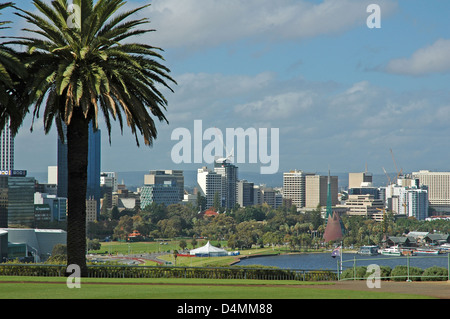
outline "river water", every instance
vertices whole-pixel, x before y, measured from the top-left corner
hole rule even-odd
[[[243,259],[235,265],[243,266],[252,265],[273,266],[286,269],[319,270],[337,270],[340,257],[333,258],[330,253],[305,253],[301,254],[285,255],[256,257]],[[407,265],[408,262],[407,257],[397,257],[381,255],[371,256],[365,256],[353,253],[345,253],[342,255],[343,269],[352,268],[354,264],[354,260],[356,260],[356,266],[367,266],[371,264],[376,264],[380,266],[388,266],[393,268],[398,265]],[[434,266],[444,267],[448,269],[449,258],[447,254],[441,254],[437,256],[415,256],[409,257],[409,263],[410,267],[417,267],[424,269]]]

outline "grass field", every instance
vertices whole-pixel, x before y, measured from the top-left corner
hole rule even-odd
[[[371,291],[358,291],[333,289],[331,282],[316,282],[306,283],[302,282],[300,287],[298,281],[231,280],[192,279],[81,279],[80,288],[67,288],[66,278],[56,277],[19,277],[5,276],[0,278],[0,299],[181,299],[185,300],[196,299],[219,299],[223,300],[232,299],[360,299],[406,299],[427,298],[423,296]],[[328,285],[327,289],[320,289],[321,285]]]
[[[113,255],[127,255],[152,253],[169,252],[169,253],[158,258],[174,265],[175,261],[172,252],[176,250],[180,251],[179,240],[163,241],[150,242],[133,242],[129,243],[125,242],[102,242],[100,250],[89,252],[95,254],[103,254],[107,252]],[[184,257],[178,257],[176,261],[176,266],[190,266],[194,267],[213,266],[227,266],[236,261],[236,257],[230,256],[228,257],[198,257],[194,258]],[[269,247],[257,248],[239,250],[241,256],[262,254],[263,255],[286,253],[291,252],[287,247],[279,247],[275,248]],[[197,247],[203,246],[208,241],[204,240],[199,240]],[[185,249],[193,249],[189,241],[188,240],[188,247]],[[156,263],[149,262],[145,265],[156,265]],[[220,244],[225,247],[226,241],[224,241]],[[212,242],[213,245],[217,245],[217,242]]]

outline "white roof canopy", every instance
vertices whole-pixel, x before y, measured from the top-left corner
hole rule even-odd
[[[206,245],[190,251],[191,256],[192,255],[203,254],[227,254],[227,251],[223,249],[216,247],[212,246],[209,241],[208,242]]]

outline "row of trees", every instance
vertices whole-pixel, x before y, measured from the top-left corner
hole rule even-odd
[[[212,217],[203,217],[197,210],[196,206],[179,204],[166,206],[154,203],[141,210],[127,210],[120,212],[115,208],[107,214],[102,216],[101,221],[89,224],[89,238],[104,238],[109,236],[117,240],[127,240],[127,235],[136,230],[147,238],[204,237],[213,240],[226,240],[230,248],[243,248],[255,245],[289,245],[293,250],[302,247],[320,247],[323,241],[323,234],[325,230],[325,221],[321,216],[320,207],[305,213],[298,213],[294,207],[289,209],[285,207],[274,209],[267,205],[252,206],[243,208],[238,207],[229,212]],[[345,246],[356,245],[381,244],[384,236],[399,236],[410,231],[432,231],[439,230],[446,233],[450,231],[450,226],[448,222],[442,221],[427,222],[404,218],[395,220],[392,214],[388,213],[384,222],[379,222],[359,216],[343,216],[342,221],[345,232],[343,241]]]

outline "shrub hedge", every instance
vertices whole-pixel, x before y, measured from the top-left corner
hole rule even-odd
[[[178,267],[156,266],[135,266],[113,265],[88,265],[89,273],[89,277],[102,278],[197,278],[220,279],[253,279],[276,280],[321,281],[333,281],[338,279],[337,274],[333,271],[324,270],[306,271],[282,269],[276,267],[258,266],[249,266],[243,267],[239,266],[227,267]],[[443,281],[448,280],[448,269],[434,266],[423,270],[417,267],[410,267],[408,275],[408,266],[397,266],[393,269],[387,266],[381,266],[381,280],[406,281],[408,278],[413,281]],[[12,264],[10,263],[0,264],[0,276],[44,276],[55,277],[67,276],[65,265],[58,265]],[[354,279],[356,270],[356,279],[364,279],[371,275],[367,270],[367,266],[359,266],[355,269],[351,268],[345,269],[342,273],[340,279]]]
[[[448,269],[441,267],[434,266],[428,268],[424,270],[420,268],[416,267],[409,267],[409,275],[408,272],[408,267],[403,265],[399,265],[392,269],[388,266],[381,266],[380,268],[381,272],[380,276],[382,280],[403,281],[409,280],[416,281],[444,281],[448,280]],[[371,275],[372,273],[367,272],[367,266],[359,266],[355,268],[357,269],[349,268],[344,270],[341,275],[341,279],[364,279]]]

